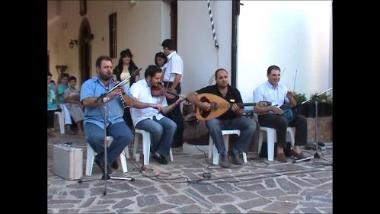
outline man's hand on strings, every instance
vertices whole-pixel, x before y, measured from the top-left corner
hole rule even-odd
[[[151,107],[157,109],[159,112],[162,111],[163,107],[161,104],[151,104]]]
[[[211,104],[207,102],[201,102],[201,104],[200,108],[204,111],[210,111],[211,109]]]
[[[240,107],[235,103],[233,103],[231,107],[231,110],[236,113],[240,110]]]
[[[283,112],[284,111],[277,106],[270,106],[270,110],[277,114],[282,114]]]

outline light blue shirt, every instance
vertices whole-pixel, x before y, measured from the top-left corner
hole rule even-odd
[[[287,87],[285,85],[278,83],[279,84],[275,87],[268,82],[270,81],[266,81],[266,82],[262,84],[255,89],[253,98],[253,102],[257,103],[261,101],[266,101],[271,102],[272,105],[276,105],[280,106],[284,104],[289,102],[289,100],[286,95],[288,91]]]
[[[275,105],[280,106],[284,104],[289,102],[289,100],[286,95],[288,91],[287,87],[285,85],[278,83],[279,84],[275,87],[268,81],[266,81],[266,82],[257,87],[254,92],[253,101],[255,103],[257,103],[261,101],[267,101],[271,103],[271,105]],[[269,113],[275,113],[271,111],[270,111]]]
[[[104,110],[107,109],[106,128],[108,125],[120,122],[124,122],[123,115],[124,111],[121,100],[119,96],[114,96],[111,100],[105,103],[105,105],[93,107],[85,106],[84,117],[84,123],[92,123],[98,126],[104,130]],[[107,88],[100,79],[96,76],[84,82],[81,87],[80,94],[80,102],[87,98],[91,97],[96,98],[100,96],[105,93],[117,84],[111,79]],[[123,85],[124,91],[126,91],[125,85]]]

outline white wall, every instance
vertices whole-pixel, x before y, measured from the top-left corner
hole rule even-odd
[[[128,47],[131,50],[134,56],[133,58],[137,66],[145,68],[150,64],[154,64],[154,55],[156,50],[161,51],[161,9],[163,2],[159,1],[138,1],[134,4],[132,4],[128,1],[88,1],[88,14],[87,16],[90,22],[91,28],[95,38],[92,43],[92,74],[96,74],[95,65],[96,58],[101,54],[109,55],[109,33],[108,18],[110,14],[116,12],[117,14],[117,41],[118,45],[117,50],[117,58],[114,59],[114,66],[116,66],[120,52]]]
[[[215,48],[212,34],[207,5],[207,1],[178,1],[178,52],[184,62],[184,71],[182,87],[182,93],[187,93],[208,85],[210,79],[218,67],[223,67],[230,71],[231,67],[231,11],[232,5],[230,1],[211,1],[211,5],[219,48],[218,50]]]
[[[72,49],[69,48],[69,43],[71,39],[78,39],[79,35],[79,30],[80,22],[81,18],[79,14],[79,2],[73,1],[48,1],[48,18],[47,22],[48,28],[48,49],[50,56],[50,71],[53,75],[53,78],[56,82],[59,76],[55,67],[57,65],[67,65],[68,67],[67,72],[75,76],[79,79],[80,75],[79,70],[79,51],[77,47]]]
[[[58,17],[57,6],[57,1],[48,1],[48,48],[50,55],[50,70],[55,80],[59,77],[54,65],[61,64],[68,66],[68,72],[78,78],[80,77],[79,64],[79,48],[74,46],[73,50],[69,48],[69,43],[71,39],[79,39],[79,35],[80,25],[83,18],[87,18],[89,22],[91,30],[94,35],[94,39],[91,43],[91,71],[92,75],[96,75],[95,62],[97,57],[101,55],[109,55],[109,33],[108,18],[111,13],[117,12],[117,39],[118,45],[117,50],[118,56],[113,60],[116,67],[120,51],[129,47],[134,55],[134,60],[139,67],[145,68],[150,64],[154,64],[154,54],[159,51],[162,51],[161,42],[170,36],[170,21],[168,5],[161,1],[137,1],[134,5],[127,1],[87,1],[87,14],[82,17],[79,14],[79,1],[60,1],[60,11]]]
[[[238,58],[237,87],[240,89],[244,102],[252,102],[253,98],[253,91],[258,85],[267,80],[266,74],[266,70],[269,66],[274,64],[279,66],[282,70],[281,75],[281,82],[285,84],[290,89],[300,93],[304,93],[308,96],[312,93],[321,92],[332,87],[332,5],[332,1],[243,1],[244,6],[240,6],[241,11],[238,24]]]
[[[83,18],[79,14],[79,1],[61,1],[59,18],[55,21],[48,25],[48,48],[50,52],[50,65],[53,74],[57,74],[54,65],[61,64],[68,65],[68,70],[70,74],[80,77],[79,68],[79,47],[70,49],[68,45],[71,39],[79,39],[79,30],[82,19],[86,17],[89,21],[91,30],[94,35],[94,39],[91,43],[91,73],[96,74],[95,65],[96,58],[100,55],[109,55],[109,47],[108,16],[112,13],[117,12],[117,23],[118,31],[117,38],[119,55],[120,51],[126,48],[130,48],[134,55],[134,60],[139,67],[145,68],[150,64],[154,64],[154,53],[162,51],[161,42],[165,39],[170,38],[170,5],[168,1],[137,1],[134,5],[127,1],[87,1],[87,13]],[[183,94],[196,90],[209,84],[210,77],[213,77],[214,72],[218,67],[223,67],[230,71],[231,67],[231,9],[232,5],[230,1],[211,1],[211,4],[219,47],[218,51],[214,45],[208,12],[207,1],[178,1],[178,52],[184,60]],[[49,13],[56,11],[56,6],[52,5],[53,1],[48,1]],[[118,59],[114,58],[114,66]]]
[[[171,37],[171,25],[170,2],[166,1],[163,1],[161,5],[161,12],[162,10],[161,17],[161,39],[162,41],[166,39]],[[160,50],[156,52],[163,51],[161,50]]]

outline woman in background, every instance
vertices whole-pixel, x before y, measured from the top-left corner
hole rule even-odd
[[[113,73],[116,77],[116,81],[121,81],[125,79],[126,77],[130,77],[134,71],[138,69],[136,65],[133,60],[133,55],[130,50],[131,49],[127,49],[120,52],[120,56],[119,61],[117,65],[113,71]],[[127,109],[124,109],[124,113],[123,117],[126,123],[132,131],[133,129],[134,131],[133,126],[132,119],[130,113],[129,108],[125,108]],[[138,80],[139,80],[139,75],[135,75],[130,78],[129,85],[130,86]]]
[[[138,68],[134,62],[133,59],[133,55],[130,50],[131,49],[127,49],[120,52],[120,56],[119,61],[113,72],[116,77],[117,82],[118,81],[121,81],[125,79],[125,77],[132,75],[133,72],[138,69]],[[139,79],[139,75],[138,75],[131,77],[130,82],[130,86]]]
[[[165,69],[167,67],[165,67],[168,60],[166,55],[162,52],[159,52],[155,54],[155,56],[154,61],[156,66],[160,67],[163,73],[161,77],[161,82],[163,82],[163,80]]]

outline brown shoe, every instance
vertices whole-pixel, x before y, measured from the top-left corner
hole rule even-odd
[[[284,153],[278,153],[276,159],[277,161],[285,163],[287,162],[287,159]]]
[[[117,157],[112,163],[111,166],[112,169],[117,170],[119,168],[118,159]]]
[[[243,162],[240,157],[240,154],[237,154],[231,153],[231,163],[237,165],[243,165]]]
[[[53,138],[58,136],[53,132],[48,132],[48,137],[53,137]]]
[[[221,167],[224,168],[228,168],[230,167],[230,163],[228,157],[228,155],[226,154],[221,154],[220,157],[221,163]]]

